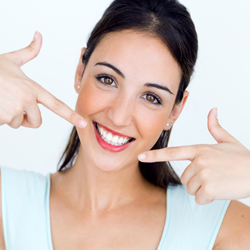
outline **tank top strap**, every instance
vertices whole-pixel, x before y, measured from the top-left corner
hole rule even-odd
[[[196,228],[198,244],[199,249],[212,250],[214,244],[218,233],[226,212],[231,200],[215,200],[208,204],[200,205],[195,202],[195,196],[188,194],[186,191],[190,204]],[[186,186],[185,187],[186,190]]]
[[[162,250],[168,249],[169,250],[183,249],[202,250],[212,250],[214,243],[227,208],[231,200],[216,200],[209,204],[203,205],[198,205],[195,201],[195,196],[189,194],[186,189],[186,185],[170,185],[171,193],[170,203],[166,206],[170,206],[169,211],[172,211],[166,216],[169,216],[169,225],[168,232],[165,237],[164,244],[161,249]]]
[[[4,233],[5,242],[6,246],[6,250],[34,250],[32,249],[41,250],[45,250],[49,249],[47,229],[47,201],[46,197],[48,196],[48,177],[41,174],[26,170],[21,170],[0,166],[1,170],[1,175],[2,213]]]

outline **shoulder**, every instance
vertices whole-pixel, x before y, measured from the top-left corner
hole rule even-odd
[[[221,227],[217,236],[215,245],[214,250],[223,250],[240,249],[244,250],[245,249],[249,249],[250,241],[250,207],[236,200],[232,200],[229,205],[226,213],[223,220]]]

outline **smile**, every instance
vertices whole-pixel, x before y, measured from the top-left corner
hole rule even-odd
[[[104,149],[114,152],[119,152],[125,149],[131,145],[131,144],[135,139],[131,137],[128,137],[126,136],[111,130],[95,122],[93,122],[96,137],[98,142]]]

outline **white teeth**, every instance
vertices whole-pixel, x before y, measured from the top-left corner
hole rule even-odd
[[[119,137],[118,136],[114,136],[112,139],[112,143],[113,145],[117,144]]]
[[[123,144],[127,142],[129,139],[127,138],[123,138],[123,143],[122,141]]]
[[[106,138],[107,136],[107,132],[105,131],[104,130],[102,135]]]
[[[119,146],[124,144],[128,142],[130,138],[118,137],[120,136],[114,135],[110,132],[105,131],[104,129],[98,126],[98,123],[97,126],[99,133],[103,139],[103,140],[112,145]]]
[[[110,143],[112,140],[112,134],[109,132],[106,137],[106,138]]]
[[[123,137],[119,137],[118,144],[123,144]]]
[[[102,128],[101,128],[99,128],[99,130],[101,134],[102,136],[104,131]]]

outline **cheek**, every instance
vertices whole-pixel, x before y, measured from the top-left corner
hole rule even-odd
[[[150,110],[146,110],[148,111],[146,113],[145,110],[141,110],[140,114],[140,121],[137,121],[140,123],[140,127],[141,135],[143,143],[146,147],[147,148],[152,148],[152,147],[157,141],[163,130],[165,121],[166,121],[168,111],[170,114],[170,108],[169,110],[163,110],[162,112]],[[145,117],[145,113],[147,114]]]
[[[136,126],[138,127],[139,133],[143,142],[143,148],[151,148],[155,144],[162,132],[166,119],[171,112],[171,108],[160,111],[152,110],[145,106],[140,103],[138,103],[133,111],[133,114]],[[110,105],[110,108],[112,108],[112,104],[115,100],[114,101],[115,96],[113,92],[106,91],[100,88],[91,80],[86,79],[82,87],[76,103],[75,111],[86,119],[102,111]]]
[[[156,142],[160,135],[162,131],[163,125],[164,125],[165,115],[164,116],[159,114],[148,114],[146,121],[144,118],[143,127],[144,135],[151,144]]]
[[[106,92],[102,90],[97,88],[95,83],[89,80],[86,80],[83,85],[82,87],[76,103],[75,111],[86,119],[88,118],[88,116],[92,115],[98,112],[104,108],[107,103],[107,94],[104,93]]]

